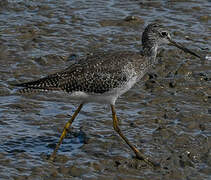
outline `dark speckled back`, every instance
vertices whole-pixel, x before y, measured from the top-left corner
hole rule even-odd
[[[103,93],[115,88],[119,87],[130,80],[131,76],[127,71],[133,69],[138,76],[142,77],[148,66],[150,65],[141,54],[133,52],[111,52],[107,53],[101,53],[95,54],[86,58],[79,60],[79,62],[72,65],[63,71],[53,74],[41,79],[34,81],[26,83],[19,84],[18,86],[26,87],[26,89],[21,90],[22,92],[26,91],[29,92],[37,89],[49,91],[50,90],[61,90],[65,91],[69,93],[76,91],[81,91],[89,93]]]
[[[81,91],[87,93],[94,93],[101,94],[109,91],[116,88],[124,88],[126,92],[127,89],[131,87],[130,82],[134,83],[140,79],[148,71],[150,67],[156,63],[156,57],[158,45],[162,42],[164,42],[167,37],[167,33],[163,31],[163,27],[156,23],[152,23],[146,27],[142,37],[143,51],[142,53],[130,52],[116,52],[96,53],[96,54],[87,56],[86,58],[80,59],[79,58],[77,62],[66,69],[64,71],[53,74],[39,80],[21,84],[17,85],[19,86],[26,87],[20,92],[31,92],[35,90],[47,91],[52,90],[61,90],[70,93],[77,91]]]

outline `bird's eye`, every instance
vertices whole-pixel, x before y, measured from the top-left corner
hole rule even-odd
[[[162,34],[161,35],[164,37],[164,36],[168,36],[168,32],[164,31],[160,33]]]

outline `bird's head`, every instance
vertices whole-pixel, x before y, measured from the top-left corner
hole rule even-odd
[[[172,40],[172,39],[168,30],[160,24],[156,23],[151,23],[153,24],[149,24],[145,29],[143,33],[142,38],[143,49],[147,51],[148,50],[152,50],[150,49],[156,48],[156,50],[158,46],[162,44],[170,44],[178,48],[183,50],[183,51],[191,54],[199,58],[201,58],[201,56],[200,56],[194,52],[188,49],[182,45]]]
[[[166,29],[160,24],[156,23],[151,23],[153,24],[149,24],[145,29],[143,33],[142,38],[143,45],[147,44],[148,43],[153,43],[159,45],[165,43],[169,43],[169,39],[171,39],[169,31]]]

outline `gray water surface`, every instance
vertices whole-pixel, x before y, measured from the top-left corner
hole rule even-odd
[[[160,22],[170,30],[173,39],[202,55],[210,54],[211,42],[211,2],[207,0],[198,1],[194,0],[183,1],[179,0],[147,1],[132,0],[104,1],[85,0],[75,1],[70,0],[54,1],[41,1],[6,0],[0,2],[0,147],[0,179],[25,180],[106,179],[130,180],[163,179],[192,180],[211,179],[211,65],[210,61],[202,61],[173,47],[163,46],[158,53],[159,64],[139,83],[117,101],[116,108],[123,132],[140,150],[161,164],[161,169],[153,169],[141,161],[134,158],[134,154],[113,130],[110,108],[104,105],[88,104],[84,107],[71,128],[59,151],[55,162],[51,163],[47,160],[59,138],[65,124],[77,107],[78,103],[69,99],[67,95],[62,94],[14,95],[14,87],[10,84],[33,80],[63,69],[79,58],[96,51],[123,50],[139,51],[141,47],[141,35],[146,25],[153,22]]]

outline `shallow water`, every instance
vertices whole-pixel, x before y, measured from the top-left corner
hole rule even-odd
[[[152,22],[157,21],[168,27],[174,39],[203,55],[209,55],[211,44],[211,35],[210,16],[211,4],[209,0],[198,1],[192,0],[184,1],[178,0],[170,1],[140,1],[136,0],[128,1],[97,1],[90,0],[72,1],[68,0],[58,1],[36,1],[9,0],[0,2],[0,110],[0,179],[30,180],[47,179],[135,179],[179,179],[198,180],[211,178],[211,82],[211,64],[210,60],[202,61],[175,48],[166,46],[162,47],[159,54],[159,63],[153,71],[146,77],[144,82],[138,84],[117,101],[116,108],[124,134],[146,154],[161,164],[161,169],[153,169],[141,161],[133,158],[133,154],[113,130],[110,110],[107,106],[95,104],[87,104],[75,121],[67,137],[59,150],[55,163],[48,162],[47,158],[53,150],[65,123],[71,116],[78,104],[62,94],[21,95],[14,95],[14,88],[10,84],[36,79],[65,68],[73,61],[80,57],[96,51],[123,50],[132,50],[137,51],[141,48],[140,37],[145,26]]]

